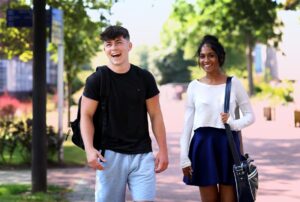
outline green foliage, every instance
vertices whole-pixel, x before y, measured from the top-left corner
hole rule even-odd
[[[9,160],[13,159],[12,158],[12,156],[17,146],[17,140],[13,135],[13,126],[12,128],[13,122],[9,120],[5,120],[1,122],[0,127],[1,125],[0,138],[0,155],[1,159],[5,162],[4,151],[6,150],[9,156]]]
[[[6,24],[6,13],[7,5],[9,4],[4,3],[0,5],[0,13],[3,13],[3,15],[0,15],[0,58],[4,58],[11,59],[14,57],[18,56],[21,60],[26,62],[27,61],[31,59],[32,59],[32,49],[33,45],[32,42],[32,38],[33,34],[32,29],[24,28],[19,28],[7,27]],[[11,9],[18,8],[29,9],[29,5],[26,5],[24,1],[10,1],[9,5]]]
[[[28,190],[28,186],[26,185],[18,185],[9,184],[5,185],[0,185],[0,196],[7,195],[12,195],[19,194],[23,192],[26,192]]]
[[[276,1],[270,0],[265,1],[253,0],[221,0],[217,1],[205,0],[196,0],[191,3],[183,0],[177,0],[173,6],[173,10],[168,20],[164,25],[161,35],[162,43],[164,48],[183,49],[185,58],[192,58],[198,47],[200,41],[205,34],[211,34],[217,36],[222,44],[224,44],[227,54],[226,58],[228,61],[225,67],[232,66],[245,69],[247,59],[248,69],[248,74],[249,82],[253,87],[252,74],[252,60],[250,60],[253,46],[258,42],[266,44],[272,42],[275,47],[281,39],[281,31],[274,31],[283,24],[277,20],[277,10],[278,6]]]
[[[231,67],[226,69],[225,71],[227,75],[234,76],[235,76],[237,77],[241,79],[245,78],[243,79],[247,78],[247,71],[246,73],[245,68],[238,66],[231,66]]]
[[[77,75],[72,81],[72,89],[71,93],[73,94],[80,89],[81,89],[84,84],[84,83],[80,78],[79,79]]]
[[[299,10],[300,6],[300,0],[286,0],[283,5],[282,4],[283,9],[288,10]]]
[[[244,72],[246,73],[247,68],[246,67],[246,56],[243,52],[243,50],[246,48],[242,45],[240,45],[235,48],[231,48],[230,46],[226,47],[226,59],[224,64],[223,67],[226,71],[226,72],[230,70],[230,71],[234,71],[232,70],[236,68],[237,72]]]
[[[52,0],[48,0],[48,4],[53,7],[63,10],[64,16],[64,67],[66,74],[66,78],[68,102],[68,111],[70,111],[70,107],[72,103],[72,93],[78,89],[78,86],[72,86],[79,83],[75,81],[77,75],[82,69],[82,67],[90,63],[91,58],[99,51],[100,45],[101,43],[99,35],[101,31],[109,22],[106,16],[109,16],[110,9],[113,4],[118,1],[110,0],[102,1],[100,2],[92,0],[79,1],[75,0],[68,1]],[[92,21],[90,17],[87,12],[88,9],[97,10],[101,13],[99,21]],[[68,117],[69,122],[70,117]]]
[[[7,119],[3,119],[0,123],[0,160],[4,163],[12,163],[12,158],[16,152],[19,153],[24,162],[30,162],[31,153],[32,131],[32,119],[22,120],[19,121]],[[48,154],[49,159],[57,153],[58,149],[64,140],[59,139],[58,134],[54,130],[53,126],[47,126],[46,131],[47,142]]]
[[[69,190],[64,187],[62,187],[50,185],[48,187],[47,193],[39,193],[31,194],[31,187],[30,185],[20,184],[1,184],[0,187],[0,201],[5,202],[12,202],[10,201],[17,202],[45,202],[43,201],[52,202],[60,201],[63,202],[67,202],[66,198],[64,197],[65,193],[69,192]]]
[[[148,69],[149,64],[149,60],[150,54],[148,53],[152,52],[151,48],[145,45],[142,45],[137,47],[132,51],[131,56],[135,56],[136,57],[136,62],[135,59],[134,57],[133,60],[135,62],[142,68],[147,69]]]
[[[64,149],[64,161],[62,165],[60,163],[60,167],[65,165],[70,166],[85,166],[86,164],[86,155],[84,151],[80,149],[72,143],[68,141],[63,145]],[[10,160],[6,160],[5,163],[0,157],[0,170],[1,168],[2,167],[23,167],[30,166],[29,161],[30,163],[29,154],[24,154],[24,149],[20,148],[22,147],[18,145],[14,152],[12,157]],[[48,155],[48,166],[54,165],[58,165],[57,155],[53,155]],[[6,149],[3,153],[3,155],[5,159],[9,159],[9,155]],[[23,157],[26,156],[26,158]],[[73,157],[76,156],[76,158]]]
[[[151,72],[159,84],[162,79],[162,74],[159,69],[158,69],[156,64],[157,62],[157,60],[161,60],[161,59],[164,54],[163,55],[163,50],[155,46],[151,47],[148,47],[143,50],[147,50],[147,61],[142,61],[142,57],[140,56],[140,60],[136,63],[138,64],[143,68],[145,68]],[[142,55],[138,53],[140,51],[137,51],[137,55]],[[144,65],[146,66],[141,66]]]
[[[86,165],[86,153],[81,149],[76,146],[72,143],[68,144],[65,144],[64,147],[64,160],[65,164],[72,165],[79,165],[83,166]],[[76,156],[76,158],[73,157]]]
[[[81,83],[85,83],[87,78],[89,77],[87,76],[89,76],[96,70],[92,69],[90,70],[86,70],[79,72],[77,77],[80,81]]]
[[[189,67],[189,70],[191,74],[191,80],[202,78],[204,75],[205,77],[205,72],[198,66],[193,66]]]
[[[83,66],[90,63],[90,59],[100,50],[99,48],[101,43],[99,35],[103,27],[109,24],[108,18],[110,14],[110,7],[118,0],[93,1],[95,0],[79,0],[81,1],[73,0],[68,1],[54,0],[47,0],[48,5],[63,11],[64,27],[64,66],[66,78],[68,100],[71,101],[71,92],[74,92],[73,87],[78,88],[78,86],[71,86],[74,84],[78,84],[78,82],[73,82],[76,76]],[[5,15],[2,16],[0,16],[0,43],[1,47],[0,52],[0,57],[7,58],[12,58],[17,56],[22,60],[26,61],[32,59],[32,29],[28,28],[6,28]],[[98,21],[92,21],[87,12],[89,10],[98,10],[101,14]],[[14,1],[9,4],[11,8],[29,8],[29,5],[25,5],[25,1]],[[50,44],[48,50],[53,54],[52,59],[57,59],[56,52],[57,54],[57,48],[55,44]],[[5,13],[8,4],[4,4],[1,8],[1,12]]]
[[[190,81],[190,72],[188,71],[188,67],[193,65],[196,63],[192,60],[187,60],[183,59],[183,51],[179,49],[177,52],[173,53],[169,53],[169,54],[157,59],[156,61],[156,65],[159,70],[160,71],[162,76],[162,81],[161,79],[160,84],[163,84],[173,82],[177,82],[181,83],[182,82],[186,82]]]
[[[255,89],[257,94],[257,98],[265,100],[268,100],[270,105],[286,104],[293,101],[293,92],[294,90],[293,85],[291,81],[283,80],[285,81],[279,82],[272,82],[268,83],[262,82],[258,85],[257,85]]]
[[[87,12],[88,9],[96,9],[100,12],[104,14],[109,13],[109,9],[115,1],[104,1],[100,2],[94,1],[78,1],[74,0],[70,1],[50,0],[47,3],[51,6],[63,10],[64,18],[64,44],[65,56],[64,60],[65,64],[65,69],[67,70],[71,77],[75,76],[78,71],[80,71],[83,65],[89,64],[91,57],[95,55],[99,50],[101,42],[99,36],[102,28],[108,24],[108,20],[101,14],[99,21],[93,22]]]

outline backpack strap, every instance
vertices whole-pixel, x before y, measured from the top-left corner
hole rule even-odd
[[[108,67],[104,66],[100,66],[96,68],[96,71],[100,71],[100,107],[102,119],[102,129],[101,133],[103,136],[107,132],[108,124],[108,99],[110,90],[110,86],[109,75]],[[104,156],[105,152],[105,151],[103,148],[101,151],[102,156]]]
[[[102,97],[103,98],[110,96],[109,95],[110,89],[109,76],[108,67],[106,66],[100,66],[96,68],[96,71],[100,71],[100,101]]]
[[[77,117],[77,118],[75,119],[80,120],[81,115],[80,114],[81,108],[81,104],[82,96],[80,96],[78,103]],[[69,122],[69,125],[71,125],[71,122]]]
[[[109,74],[108,69],[106,66],[100,66],[102,67],[97,67],[97,72],[99,69],[100,73],[100,84],[101,82],[100,91],[100,101],[102,117],[102,134],[105,134],[108,124],[107,116],[108,110],[107,104],[110,90]]]

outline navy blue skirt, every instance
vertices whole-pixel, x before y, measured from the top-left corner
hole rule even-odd
[[[234,185],[233,168],[234,161],[231,153],[227,138],[225,129],[221,129],[209,127],[202,127],[194,130],[194,135],[191,142],[189,150],[189,157],[191,161],[191,165],[193,170],[192,178],[184,177],[183,180],[187,185],[203,186],[207,186],[219,184],[228,185]],[[232,130],[235,143],[239,152],[240,152],[240,143],[238,133]]]

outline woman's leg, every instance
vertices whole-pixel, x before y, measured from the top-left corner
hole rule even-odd
[[[235,191],[234,186],[230,185],[221,185],[219,186],[220,196],[220,202],[234,202],[238,201],[236,199],[236,195]]]
[[[199,187],[201,200],[203,202],[219,202],[219,194],[217,185],[213,186],[203,186]]]

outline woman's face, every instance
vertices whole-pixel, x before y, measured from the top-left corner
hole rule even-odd
[[[201,49],[201,51],[199,57],[199,63],[200,65],[206,73],[210,73],[212,72],[219,71],[220,66],[219,63],[217,55],[214,51],[209,45],[205,44],[204,44]]]

